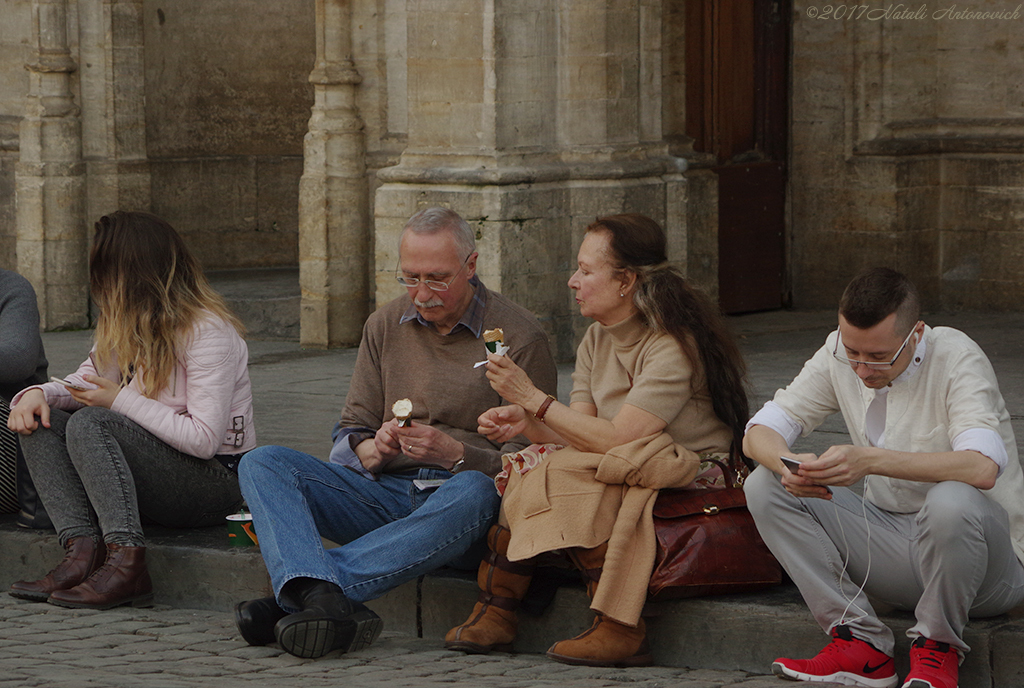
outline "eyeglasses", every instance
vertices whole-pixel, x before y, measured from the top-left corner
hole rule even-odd
[[[421,281],[431,290],[437,292],[443,292],[448,290],[450,285],[465,267],[473,253],[471,252],[463,262],[458,271],[446,282],[434,280],[422,280],[419,278],[412,278],[402,275],[396,268],[396,279],[398,283],[407,288],[415,288]]]
[[[917,323],[915,325],[891,360],[887,362],[883,361],[867,361],[850,359],[838,353],[841,340],[841,335],[838,328],[836,344],[833,355],[836,360],[849,365],[854,368],[860,365],[864,365],[873,370],[890,370],[905,349],[911,337],[917,329]]]

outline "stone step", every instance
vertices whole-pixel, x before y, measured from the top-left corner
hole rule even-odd
[[[657,665],[768,673],[771,662],[778,656],[812,657],[826,642],[792,584],[757,593],[670,601],[648,606],[644,616]],[[178,530],[147,528],[149,547],[147,555],[159,605],[230,612],[238,601],[270,595],[269,580],[257,548],[230,547],[225,528]],[[369,605],[383,617],[386,629],[423,637],[440,637],[466,619],[478,594],[475,578],[471,573],[444,570],[402,585]],[[961,669],[960,685],[971,688],[1024,686],[1024,658],[1019,650],[1024,642],[1024,620],[1017,611],[1010,615],[971,622],[964,637],[972,649]],[[583,586],[560,587],[550,607],[539,618],[520,613],[520,630],[515,649],[520,652],[541,653],[558,640],[574,636],[589,627],[593,616]],[[17,528],[12,516],[0,517],[0,589],[6,589],[15,580],[40,577],[63,555],[54,534]],[[909,644],[903,632],[914,623],[911,614],[890,612],[882,616],[897,634],[897,670],[905,676]]]
[[[234,313],[241,319],[247,330],[247,338],[262,340],[299,341],[299,329],[301,292],[299,282],[299,271],[297,267],[243,269],[208,271],[206,275],[214,289],[223,296]]]
[[[229,545],[226,528],[215,528],[182,530],[146,527],[147,543],[147,563],[154,583],[156,603],[175,607],[217,610],[229,610],[238,600],[270,595],[270,584],[262,558],[255,547],[242,548]],[[63,551],[53,531],[33,530],[17,527],[14,515],[0,516],[0,590],[6,590],[15,580],[38,579],[63,558]]]

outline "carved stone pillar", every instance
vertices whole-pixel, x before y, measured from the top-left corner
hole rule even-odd
[[[83,155],[87,171],[86,218],[89,225],[101,215],[116,210],[150,210],[150,178],[146,144],[143,15],[143,0],[88,0],[79,2],[82,120]]]
[[[363,127],[356,105],[356,89],[361,80],[352,63],[350,0],[316,0],[317,61],[309,79],[314,85],[315,99],[304,144],[304,170],[300,181],[299,204],[299,257],[302,298],[300,343],[308,347],[324,347],[359,344],[363,323],[368,313],[369,220]]]
[[[43,328],[80,327],[87,324],[88,294],[84,183],[79,109],[74,100],[71,77],[77,66],[68,47],[68,0],[34,0],[32,5],[34,50],[32,60],[26,65],[30,73],[26,111],[20,127],[20,159],[16,168],[17,236],[18,270],[34,284],[39,301]]]
[[[397,165],[378,171],[375,197],[377,300],[380,304],[402,292],[393,279],[398,235],[405,220],[424,205],[443,205],[457,211],[477,230],[478,272],[486,284],[538,314],[560,360],[572,358],[577,339],[588,323],[580,317],[567,284],[584,227],[598,216],[629,211],[643,212],[669,226],[671,258],[686,269],[685,180],[662,140],[661,103],[661,0],[592,0],[435,0],[407,4],[407,53],[408,145]]]

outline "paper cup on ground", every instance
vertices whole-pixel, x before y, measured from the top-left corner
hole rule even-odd
[[[228,537],[230,546],[245,547],[258,545],[258,541],[253,524],[253,520],[251,514],[230,514],[226,518],[228,526]]]

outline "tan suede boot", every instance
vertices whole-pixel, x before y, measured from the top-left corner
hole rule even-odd
[[[445,647],[473,654],[486,654],[492,650],[510,651],[517,632],[517,620],[516,609],[528,589],[535,567],[533,562],[511,562],[506,557],[511,531],[499,525],[494,525],[486,536],[490,553],[481,563],[478,573],[479,596],[472,612],[465,623],[449,631],[445,639]]]
[[[547,656],[557,661],[568,664],[604,667],[630,667],[651,665],[653,661],[646,635],[645,623],[641,618],[635,628],[625,625],[599,614],[589,629],[574,638],[556,643],[548,650]],[[581,571],[587,586],[588,594],[592,599],[598,587],[607,547],[606,543],[596,548],[588,549],[575,548],[569,551],[570,558]]]
[[[572,639],[555,643],[547,652],[547,656],[553,660],[568,664],[601,667],[630,667],[647,666],[654,663],[646,637],[645,623],[641,618],[635,628],[622,624],[602,615],[597,615],[590,629]]]

